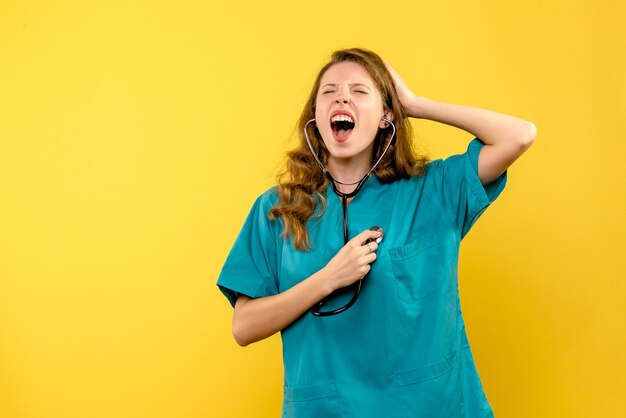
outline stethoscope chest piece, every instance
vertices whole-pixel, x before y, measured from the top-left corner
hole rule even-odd
[[[329,316],[337,314],[342,312],[348,309],[355,302],[358,297],[360,293],[363,279],[350,286],[355,289],[354,294],[352,298],[347,304],[340,308],[332,311],[326,312],[320,312],[321,308],[325,305],[327,301],[332,295],[332,294],[325,298],[317,304],[311,309],[311,313],[316,316]],[[378,244],[382,241],[384,234],[383,229],[378,226],[373,226],[368,229],[374,231],[380,232],[382,234],[376,238],[370,238],[362,245],[366,245],[371,242]],[[344,223],[344,230],[346,240],[347,242],[347,223]]]
[[[373,241],[377,243],[375,244],[380,244],[384,236],[384,232],[382,228],[378,226],[372,226],[372,227],[368,229],[372,231],[377,231],[381,233],[380,237],[379,237],[375,239],[371,239],[366,242],[366,244]]]

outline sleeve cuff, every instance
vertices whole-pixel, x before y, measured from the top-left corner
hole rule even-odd
[[[478,158],[481,150],[485,144],[479,138],[474,138],[467,147],[467,157],[465,167],[467,182],[470,194],[469,210],[468,217],[470,221],[463,234],[464,236],[469,230],[469,229],[487,208],[501,193],[505,187],[508,176],[508,170],[504,171],[498,178],[486,185],[482,184],[478,175]]]
[[[217,283],[219,289],[229,301],[232,307],[234,307],[238,296],[242,294],[247,296],[251,298],[256,298],[275,295],[276,293],[268,289],[262,289],[250,287],[242,286],[241,284],[235,285],[230,285],[222,281]]]

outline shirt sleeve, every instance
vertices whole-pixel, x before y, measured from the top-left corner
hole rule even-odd
[[[478,158],[481,150],[485,144],[479,138],[474,138],[469,144],[465,153],[450,156],[444,160],[437,160],[435,167],[435,178],[443,201],[444,211],[449,213],[462,239],[482,214],[501,193],[507,183],[508,170],[504,172],[496,179],[488,184],[483,186],[478,175]]]
[[[234,308],[238,295],[243,294],[252,298],[274,295],[278,293],[277,266],[277,229],[279,225],[279,221],[271,221],[268,217],[269,210],[273,207],[277,197],[269,191],[262,195],[256,200],[247,217],[223,266],[217,282],[218,287]]]

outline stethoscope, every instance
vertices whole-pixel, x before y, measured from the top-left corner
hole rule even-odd
[[[390,124],[393,129],[392,135],[386,146],[385,150],[370,170],[359,181],[351,183],[347,183],[334,179],[330,173],[324,166],[316,154],[312,146],[307,133],[307,128],[310,123],[315,122],[315,118],[310,120],[304,125],[304,134],[308,145],[316,161],[323,173],[329,180],[335,193],[341,198],[343,213],[343,227],[344,245],[349,242],[348,229],[347,200],[357,195],[365,183],[369,178],[388,150],[395,136],[396,130],[395,126],[391,120],[383,116],[382,120]],[[337,291],[332,293],[313,306],[310,311],[314,316],[331,316],[345,311],[353,305],[359,296],[362,286],[362,278],[359,281],[349,286],[355,288],[352,299],[344,306],[332,311],[321,312],[321,309],[326,303]],[[356,185],[356,187],[351,193],[343,193],[337,188],[337,183],[344,185]],[[382,235],[374,240],[377,244],[381,242],[383,238],[383,229],[377,226],[372,226],[370,230],[380,231]],[[373,240],[368,240],[365,245]]]

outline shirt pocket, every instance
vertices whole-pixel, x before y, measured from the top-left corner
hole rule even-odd
[[[443,360],[417,368],[400,371],[395,374],[395,384],[399,386],[409,385],[428,381],[439,377],[445,375],[451,371],[454,366],[458,364],[459,360],[456,350],[452,350]]]
[[[284,404],[282,418],[313,418],[326,417],[339,418],[343,416],[341,411],[337,387],[335,380],[327,383],[305,386],[284,387]]]
[[[463,383],[459,355],[456,351],[453,351],[441,361],[415,369],[404,370],[395,374],[393,393],[398,410],[407,411],[413,411],[414,416],[425,417],[464,417],[468,416],[477,417],[478,414],[465,414]],[[489,415],[479,415],[485,418]]]
[[[443,257],[440,249],[436,244],[434,234],[418,234],[417,239],[401,247],[391,248],[389,252],[397,295],[399,299],[408,304],[418,302],[440,291],[445,280],[443,272]]]

